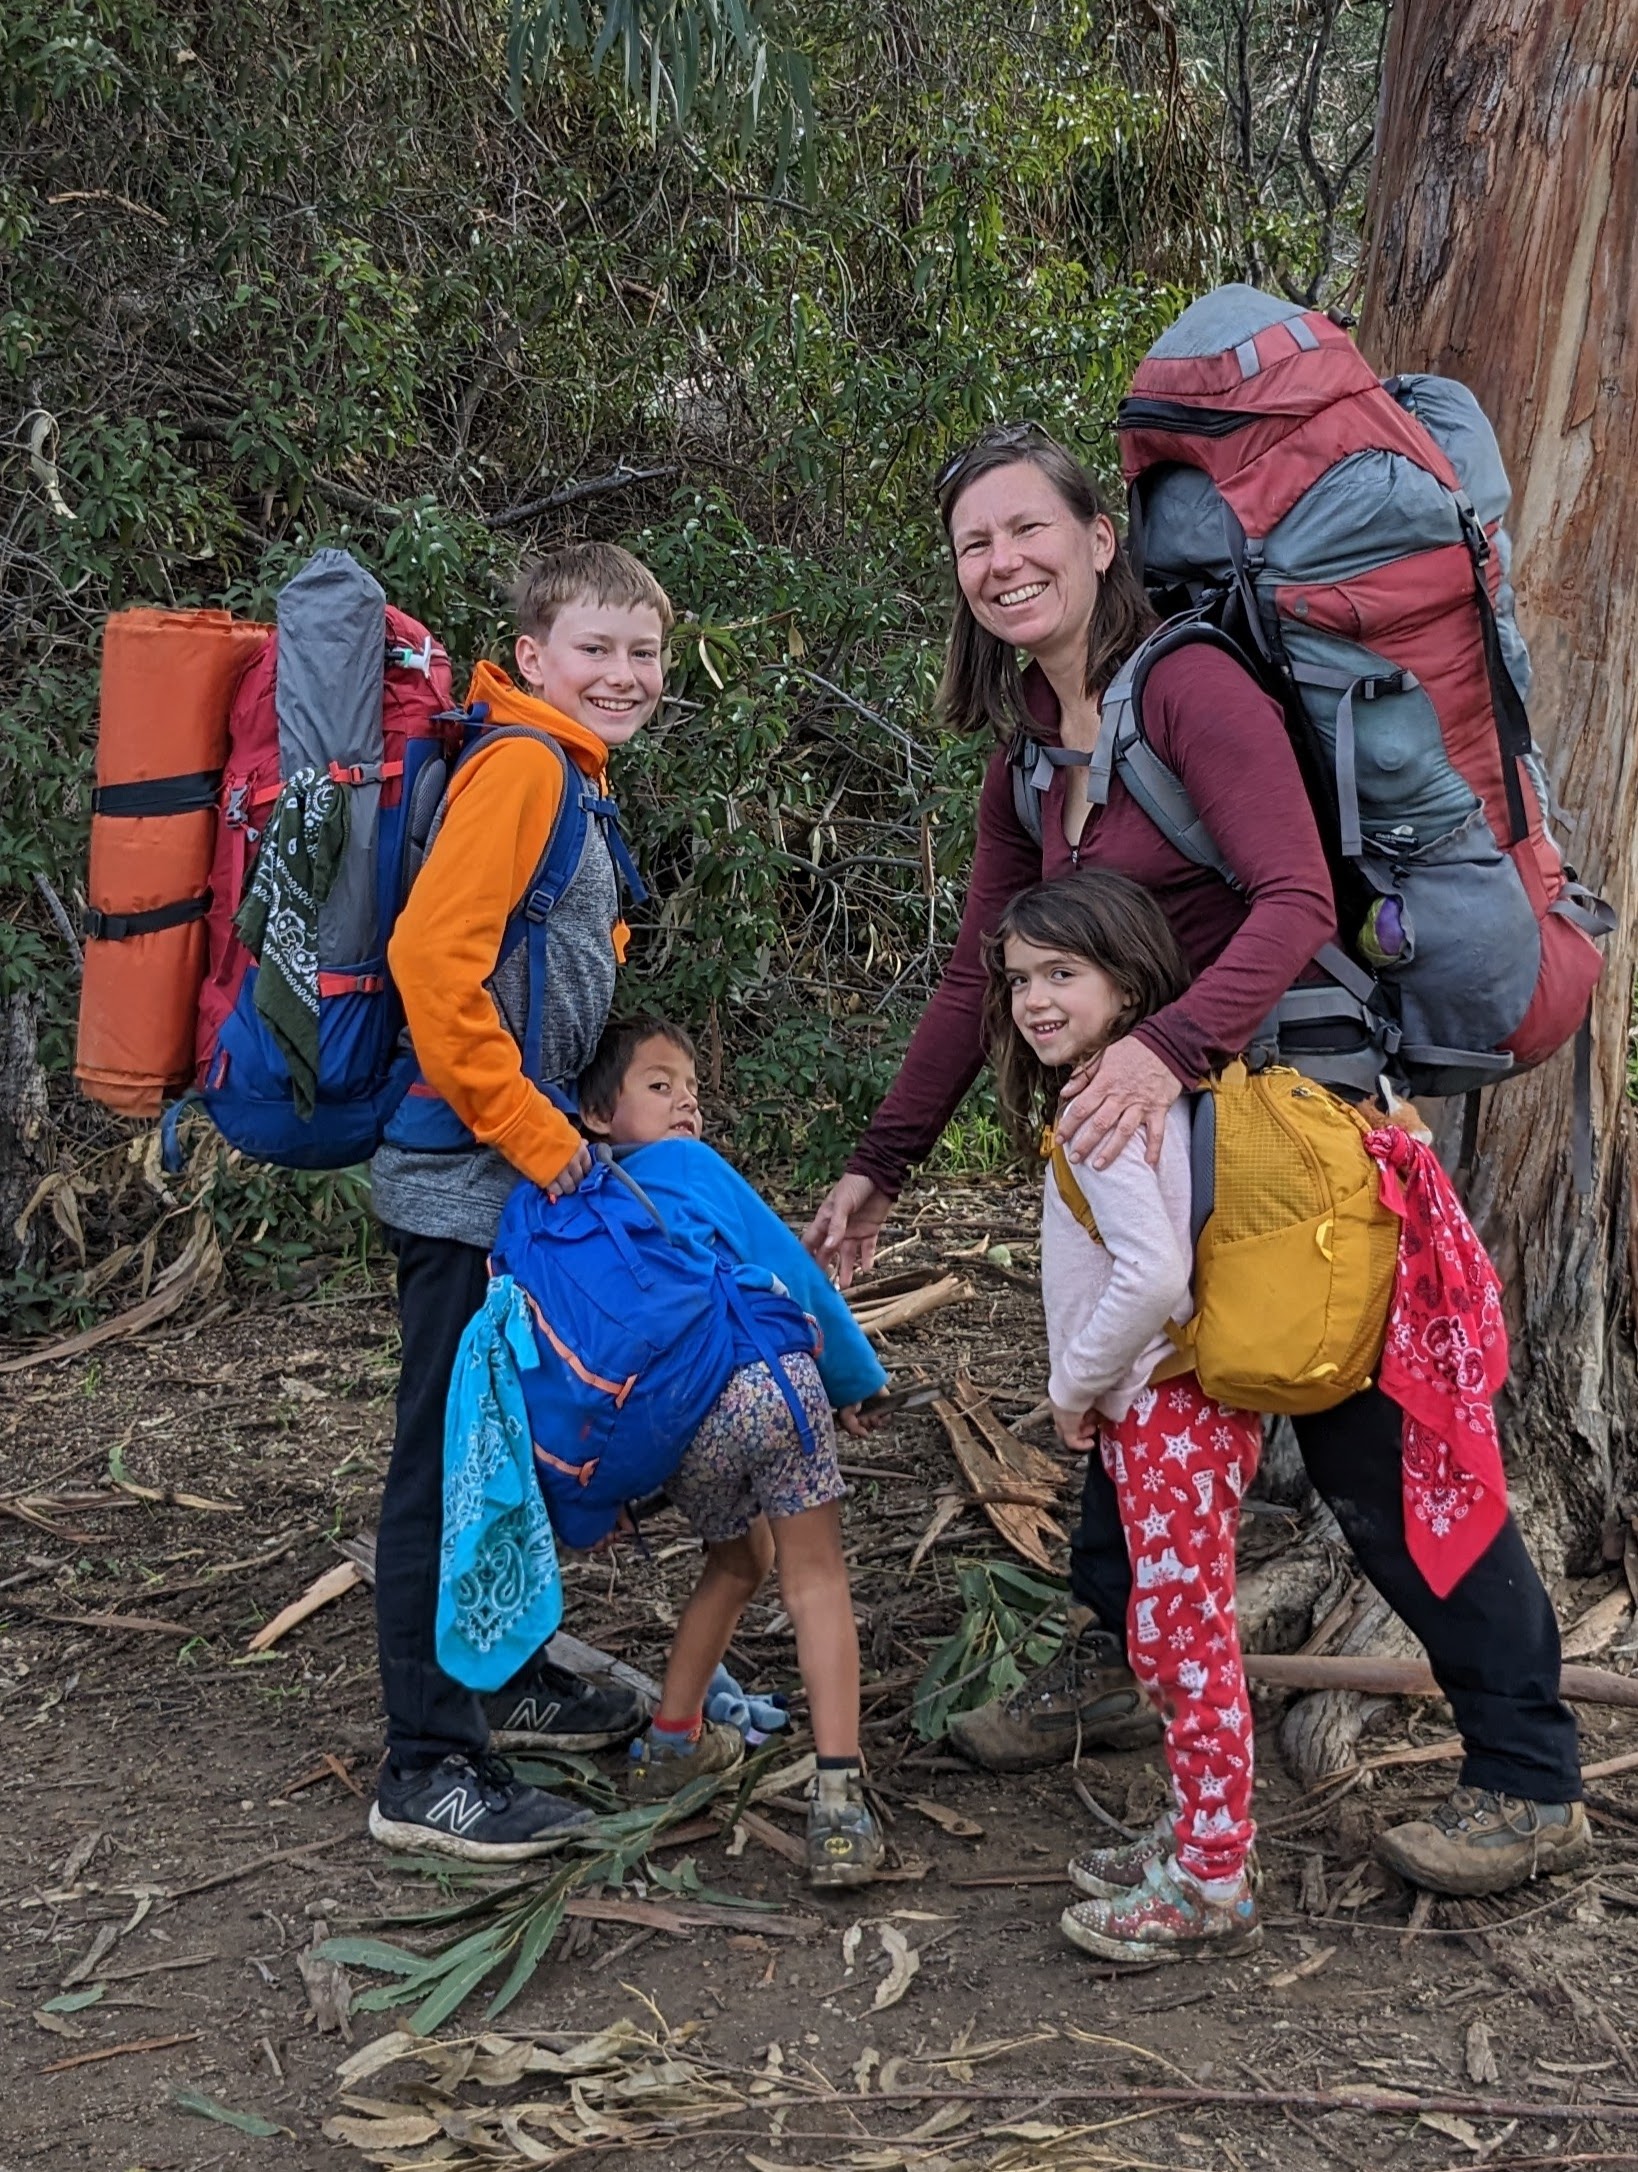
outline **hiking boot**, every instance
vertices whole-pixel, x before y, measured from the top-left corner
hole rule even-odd
[[[1447,1896],[1481,1896],[1504,1892],[1537,1876],[1579,1869],[1593,1858],[1593,1841],[1582,1804],[1549,1804],[1461,1785],[1430,1816],[1402,1824],[1379,1836],[1374,1849],[1379,1859],[1413,1885]]]
[[[1070,1884],[1080,1893],[1091,1898],[1115,1898],[1143,1884],[1151,1865],[1167,1863],[1176,1845],[1174,1810],[1168,1808],[1148,1828],[1131,1839],[1087,1851],[1071,1860],[1066,1869]]]
[[[1244,1875],[1234,1896],[1214,1901],[1166,1862],[1152,1860],[1141,1885],[1111,1898],[1090,1898],[1068,1907],[1059,1922],[1066,1939],[1082,1950],[1114,1963],[1151,1965],[1189,1959],[1234,1957],[1256,1949],[1262,1936],[1251,1878]]]
[[[652,1730],[631,1745],[626,1786],[633,1801],[641,1803],[668,1799],[701,1775],[733,1772],[744,1762],[744,1739],[736,1727],[705,1721],[698,1737],[684,1750],[656,1740]]]
[[[498,1749],[549,1751],[588,1751],[627,1744],[647,1722],[650,1709],[638,1693],[616,1684],[591,1683],[541,1658],[525,1674],[501,1690],[481,1699],[494,1744]]]
[[[1028,1770],[1066,1761],[1080,1749],[1124,1750],[1148,1746],[1159,1739],[1163,1725],[1124,1660],[1118,1640],[1094,1624],[1090,1609],[1071,1608],[1059,1651],[1009,1695],[950,1720],[949,1740],[961,1754],[989,1771],[1003,1772]]]
[[[382,1769],[368,1821],[370,1834],[388,1848],[401,1851],[426,1851],[479,1863],[510,1863],[552,1852],[592,1822],[591,1813],[559,1797],[519,1782],[504,1761],[486,1753],[475,1756],[452,1755],[431,1766],[398,1773],[390,1763]]]
[[[826,1804],[816,1790],[809,1802],[805,1840],[809,1886],[820,1889],[848,1888],[869,1882],[882,1860],[885,1842],[876,1818],[863,1800],[861,1779],[856,1771],[846,1775],[845,1799]]]

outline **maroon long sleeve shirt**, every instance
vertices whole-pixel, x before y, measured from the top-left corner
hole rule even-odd
[[[929,1154],[982,1064],[983,940],[1013,897],[1036,880],[1057,878],[1078,866],[1115,870],[1143,884],[1159,901],[1195,976],[1185,994],[1135,1030],[1186,1086],[1244,1048],[1259,1025],[1336,929],[1332,887],[1313,815],[1278,708],[1231,658],[1201,643],[1161,659],[1145,682],[1143,723],[1146,737],[1183,785],[1244,894],[1176,852],[1114,775],[1107,805],[1093,811],[1073,852],[1063,834],[1067,771],[1056,769],[1043,805],[1043,842],[1037,846],[1017,819],[1006,749],[993,753],[981,791],[977,840],[959,935],[947,968],[909,1044],[900,1072],[847,1165],[896,1197],[910,1165]],[[1043,675],[1032,667],[1025,680],[1035,736],[1050,744],[1059,740],[1059,705]]]

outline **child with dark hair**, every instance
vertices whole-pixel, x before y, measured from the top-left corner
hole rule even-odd
[[[631,1749],[630,1792],[641,1801],[670,1795],[700,1773],[730,1770],[744,1757],[738,1730],[704,1718],[704,1703],[741,1616],[775,1564],[795,1636],[817,1756],[806,1841],[809,1882],[825,1888],[867,1880],[882,1857],[882,1836],[863,1797],[859,1737],[859,1655],[839,1509],[847,1488],[838,1466],[833,1404],[849,1433],[868,1429],[858,1405],[885,1385],[883,1370],[841,1297],[789,1229],[724,1159],[704,1143],[693,1043],[682,1029],[658,1017],[642,1017],[609,1027],[579,1083],[580,1120],[589,1137],[608,1144],[677,1237],[713,1245],[747,1278],[776,1281],[811,1319],[818,1343],[781,1353],[782,1384],[768,1361],[741,1363],[682,1454],[666,1491],[705,1546],[705,1565],[678,1622],[654,1719]],[[798,1400],[812,1438],[804,1442],[790,1406]]]
[[[1059,1435],[1071,1450],[1099,1454],[1114,1483],[1134,1579],[1127,1641],[1133,1671],[1163,1709],[1174,1804],[1136,1841],[1092,1850],[1069,1864],[1070,1883],[1086,1898],[1066,1909],[1061,1928],[1072,1943],[1107,1960],[1145,1962],[1242,1953],[1261,1940],[1251,1876],[1252,1723],[1235,1623],[1235,1543],[1240,1500],[1258,1464],[1260,1419],[1216,1404],[1181,1364],[1167,1329],[1189,1320],[1192,1266],[1189,1119],[1182,1101],[1169,1110],[1158,1165],[1151,1168],[1139,1137],[1107,1167],[1070,1166],[1058,1148],[1044,1189],[1042,1275],[1051,1362],[1049,1392]],[[986,1029],[1004,1118],[1017,1145],[1036,1154],[1067,1079],[1184,990],[1188,973],[1161,909],[1143,888],[1119,875],[1086,871],[1024,891],[1003,914],[986,947]]]

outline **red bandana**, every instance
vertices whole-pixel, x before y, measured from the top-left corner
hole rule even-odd
[[[1381,1168],[1381,1199],[1403,1224],[1379,1385],[1404,1411],[1402,1480],[1406,1539],[1411,1557],[1436,1595],[1446,1597],[1492,1542],[1507,1518],[1506,1489],[1492,1402],[1508,1373],[1509,1358],[1499,1279],[1432,1149],[1398,1128],[1382,1127],[1368,1134],[1364,1145]]]

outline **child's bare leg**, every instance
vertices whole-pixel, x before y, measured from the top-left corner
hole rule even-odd
[[[782,1599],[794,1625],[801,1676],[808,1698],[817,1754],[821,1759],[858,1761],[860,1677],[857,1635],[842,1539],[839,1503],[831,1502],[774,1522],[773,1535]]]
[[[743,1537],[707,1544],[705,1566],[680,1618],[665,1673],[658,1720],[662,1727],[681,1728],[698,1719],[708,1683],[725,1654],[744,1609],[763,1583],[774,1556],[774,1543],[766,1518],[759,1517]]]

